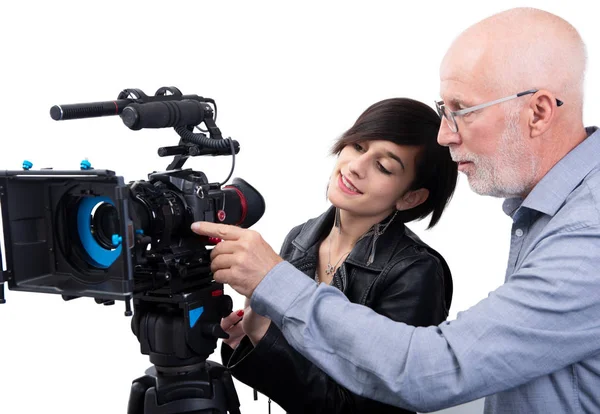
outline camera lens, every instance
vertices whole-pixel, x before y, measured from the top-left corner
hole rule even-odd
[[[106,203],[101,203],[92,211],[91,230],[94,238],[98,243],[101,246],[106,249],[113,249],[116,247],[112,241],[112,236],[115,234],[120,234],[119,227],[118,212],[112,204]]]

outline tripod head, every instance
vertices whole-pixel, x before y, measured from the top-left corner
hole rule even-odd
[[[223,294],[222,285],[214,283],[206,288],[176,295],[168,300],[164,298],[140,297],[134,299],[134,316],[132,320],[132,330],[140,342],[142,353],[149,356],[154,366],[147,371],[145,376],[133,381],[127,414],[214,413],[239,413],[239,402],[231,376],[223,366],[206,360],[216,347],[216,339],[229,337],[220,327],[220,319],[232,311],[232,303],[230,297]]]

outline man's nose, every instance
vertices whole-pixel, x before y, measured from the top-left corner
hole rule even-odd
[[[443,146],[458,145],[462,142],[459,132],[452,132],[445,120],[442,120],[438,133],[437,140],[438,143]]]

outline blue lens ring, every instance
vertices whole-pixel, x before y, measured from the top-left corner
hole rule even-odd
[[[85,197],[79,203],[79,207],[77,213],[77,225],[78,233],[81,243],[88,258],[88,263],[93,266],[104,269],[109,268],[120,255],[122,249],[121,245],[116,246],[113,250],[106,249],[99,244],[91,232],[91,224],[92,212],[96,206],[104,202],[115,206],[110,198],[106,197]]]

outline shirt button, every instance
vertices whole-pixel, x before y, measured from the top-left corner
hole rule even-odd
[[[520,229],[516,229],[515,234],[518,238],[519,237],[523,236],[524,233],[522,229],[518,228]]]

